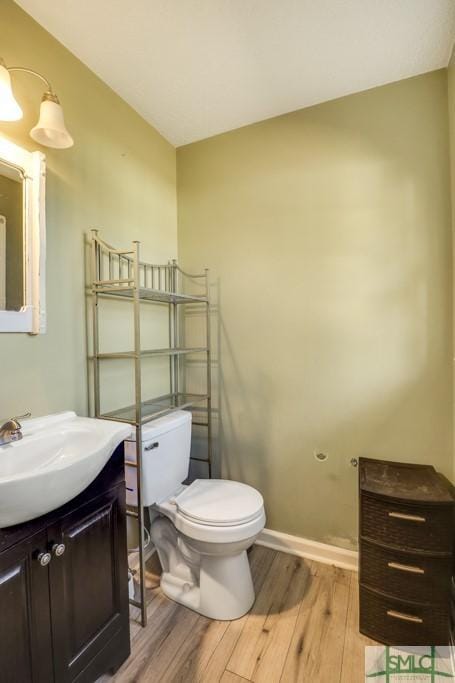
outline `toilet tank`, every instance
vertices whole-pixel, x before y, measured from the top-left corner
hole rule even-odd
[[[165,501],[177,490],[188,475],[189,468],[191,441],[191,426],[192,414],[187,411],[176,411],[143,426],[142,433],[142,455],[143,489],[142,502],[144,506],[148,506]],[[136,463],[136,445],[135,430],[125,444],[127,504],[137,506],[137,481],[136,468],[127,462]]]

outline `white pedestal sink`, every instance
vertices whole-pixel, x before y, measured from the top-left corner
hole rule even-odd
[[[116,448],[131,432],[131,426],[123,423],[80,417],[73,412],[66,412],[24,421],[22,431],[23,439],[0,447],[0,528],[11,526],[37,517],[57,508],[81,493],[98,475]]]

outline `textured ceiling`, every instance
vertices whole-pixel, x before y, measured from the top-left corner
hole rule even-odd
[[[170,141],[177,146],[303,107],[446,66],[453,41],[455,10],[454,0],[57,0],[18,0],[18,4],[76,55]]]

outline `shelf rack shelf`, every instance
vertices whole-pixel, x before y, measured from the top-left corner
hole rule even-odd
[[[182,410],[194,407],[198,404],[205,401],[209,398],[208,394],[192,394],[181,393],[177,394],[168,394],[142,402],[141,419],[141,424],[143,425],[176,410]],[[102,413],[100,417],[111,420],[125,422],[136,426],[135,418],[136,410],[135,404],[106,413]]]
[[[197,353],[207,353],[207,347],[198,347],[194,348],[169,348],[144,350],[139,353],[142,358],[158,356],[168,356],[185,355]],[[124,352],[119,352],[99,353],[97,357],[100,360],[135,358],[137,354],[133,351],[128,351]]]
[[[141,300],[146,301],[173,304],[206,303],[208,298],[191,295],[182,294],[149,288],[140,287],[138,293]],[[98,289],[98,294],[102,294],[106,296],[111,296],[134,299],[135,291],[133,287],[111,286],[102,286],[102,283]],[[155,268],[160,267],[169,267],[167,266],[150,266]]]
[[[94,407],[95,417],[129,423],[136,432],[136,461],[138,504],[137,511],[128,510],[128,514],[136,520],[138,525],[139,553],[140,601],[130,599],[130,603],[140,608],[142,625],[147,623],[145,580],[145,555],[142,541],[144,537],[144,521],[142,467],[142,427],[153,420],[178,410],[189,409],[205,403],[207,411],[207,421],[194,423],[207,428],[207,458],[192,457],[191,459],[207,463],[209,478],[211,474],[212,454],[211,373],[209,277],[208,268],[202,274],[190,274],[183,271],[174,260],[164,264],[152,264],[140,260],[140,244],[136,240],[130,249],[116,249],[101,239],[97,230],[91,230],[91,285],[93,324],[93,354],[89,358],[93,363],[94,387]],[[115,298],[132,303],[134,311],[134,349],[127,351],[100,352],[99,303],[104,298]],[[135,402],[131,405],[107,412],[101,410],[100,364],[105,361],[130,359],[134,365]],[[140,308],[142,303],[160,304],[168,307],[169,344],[167,348],[143,349],[141,345]],[[181,344],[180,324],[178,312],[179,307],[186,304],[201,305],[205,306],[206,346],[185,348]],[[149,357],[168,357],[170,393],[143,401],[141,384],[143,368],[142,360]],[[181,362],[190,354],[205,354],[206,364],[206,393],[201,394],[187,393],[181,390]],[[202,295],[184,292],[185,281],[197,283],[203,291]]]

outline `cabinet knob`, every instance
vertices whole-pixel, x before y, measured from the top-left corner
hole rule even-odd
[[[57,557],[59,557],[63,555],[66,549],[65,544],[61,543],[59,544],[54,544],[52,547],[52,553]]]
[[[51,554],[48,552],[40,552],[37,558],[41,566],[47,566],[50,562],[52,558]]]

